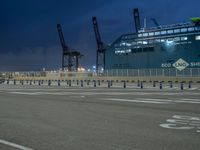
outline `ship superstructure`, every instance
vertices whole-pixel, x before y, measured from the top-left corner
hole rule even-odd
[[[151,28],[140,28],[136,33],[130,34],[125,34],[121,36],[114,42],[111,45],[106,51],[105,60],[105,70],[116,69],[142,69],[165,68],[175,68],[181,71],[187,68],[200,68],[200,19],[196,18],[192,18],[191,22],[175,24],[171,25],[158,26]]]

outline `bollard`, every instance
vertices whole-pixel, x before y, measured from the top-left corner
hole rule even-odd
[[[108,83],[108,88],[110,88],[111,87],[110,82],[111,81],[107,81]]]
[[[100,80],[98,80],[98,86],[102,85],[100,84]]]
[[[48,86],[52,85],[51,84],[51,80],[48,80]]]
[[[60,86],[60,80],[58,80],[58,86]]]
[[[142,90],[144,88],[143,83],[143,81],[141,81],[140,86]]]
[[[88,79],[87,84],[89,87],[89,82],[90,82]]]
[[[16,85],[16,80],[14,80],[14,85]]]
[[[71,80],[69,80],[68,83],[69,83],[69,87],[71,87]]]
[[[153,84],[153,87],[156,87],[156,82],[154,80]]]
[[[96,87],[96,80],[94,80],[94,87]]]
[[[173,82],[170,82],[170,88],[173,88]]]
[[[181,82],[181,86],[180,87],[182,91],[183,89],[183,82]]]
[[[138,80],[137,86],[140,87],[140,81]]]
[[[83,87],[83,80],[81,80],[81,87]]]
[[[79,85],[79,80],[77,80],[77,85]]]
[[[110,83],[110,86],[113,86],[113,81],[111,79]]]
[[[123,87],[126,88],[126,81],[124,81],[124,83]]]
[[[192,82],[190,80],[189,83],[188,88],[189,88],[193,87],[191,86]]]
[[[160,82],[160,89],[162,89],[162,82]]]

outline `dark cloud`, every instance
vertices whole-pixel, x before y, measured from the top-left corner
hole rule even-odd
[[[0,56],[0,70],[5,71],[9,69],[9,70],[14,71],[21,71],[25,70],[29,71],[38,70],[36,71],[43,69],[41,68],[51,69],[55,69],[59,68],[61,60],[61,52],[58,51],[59,48],[57,46],[53,46],[51,47],[42,47],[24,48],[23,50],[19,50],[18,52],[15,51],[11,52],[13,51],[2,53]]]
[[[140,9],[141,19],[147,17],[147,26],[153,26],[153,24],[150,20],[150,18],[156,18],[161,25],[164,24],[174,23],[186,21],[191,17],[198,16],[200,12],[198,7],[200,3],[200,1],[196,0],[185,1],[179,0],[173,1],[175,0],[137,0],[133,1],[127,0],[87,0],[83,1],[79,0],[50,0],[46,1],[36,0],[22,0],[18,1],[14,0],[10,0],[6,1],[2,1],[0,7],[0,70],[37,70],[45,67],[49,69],[60,68],[61,49],[56,28],[56,23],[61,23],[63,27],[66,42],[70,47],[81,51],[84,55],[81,61],[83,66],[91,66],[95,64],[95,56],[96,46],[91,19],[93,15],[97,16],[102,38],[105,43],[111,43],[119,36],[124,33],[130,33],[134,32],[134,26],[132,14],[132,9],[137,7]]]

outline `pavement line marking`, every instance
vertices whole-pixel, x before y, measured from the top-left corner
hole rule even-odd
[[[187,101],[199,101],[200,103],[200,99],[190,99],[186,98],[188,99],[185,98],[180,100]]]
[[[41,95],[41,93],[36,93],[38,92],[33,93],[21,92],[10,92],[8,93],[15,94],[28,95]]]
[[[107,98],[98,98],[102,100],[114,101],[127,102],[132,102],[145,103],[158,104],[169,104],[169,102],[165,101],[167,102],[156,101],[152,101],[138,100],[122,99],[108,98]]]
[[[189,103],[196,104],[200,104],[200,102],[194,101],[184,101],[180,100],[176,100],[173,102],[180,103]]]
[[[0,143],[3,144],[8,145],[8,146],[16,148],[22,150],[35,150],[31,148],[30,148],[20,145],[10,142],[3,140],[0,139]]]
[[[155,101],[168,102],[174,102],[171,100],[159,99],[155,99],[147,98],[143,98],[145,99],[140,99],[142,100]]]

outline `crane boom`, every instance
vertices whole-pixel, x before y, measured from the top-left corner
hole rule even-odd
[[[57,24],[57,28],[60,40],[61,45],[63,50],[62,59],[62,69],[63,71],[66,66],[68,69],[68,71],[72,71],[72,65],[73,67],[72,60],[72,56],[70,51],[71,51],[69,47],[66,45],[64,37],[62,30],[62,28],[60,24]],[[67,60],[67,64],[64,63],[66,63],[65,60]]]
[[[57,24],[57,28],[60,40],[61,45],[63,49],[63,52],[69,52],[70,50],[68,46],[66,45],[64,37],[62,30],[62,28],[60,24]]]
[[[95,36],[97,45],[96,60],[96,72],[99,73],[101,69],[105,69],[105,55],[106,47],[104,43],[102,42],[98,26],[97,18],[95,17],[92,18],[92,19],[94,31],[95,32]]]
[[[97,46],[99,51],[102,51],[103,49],[103,43],[101,39],[100,32],[99,33],[98,23],[96,17],[93,17],[93,24],[95,35]]]

